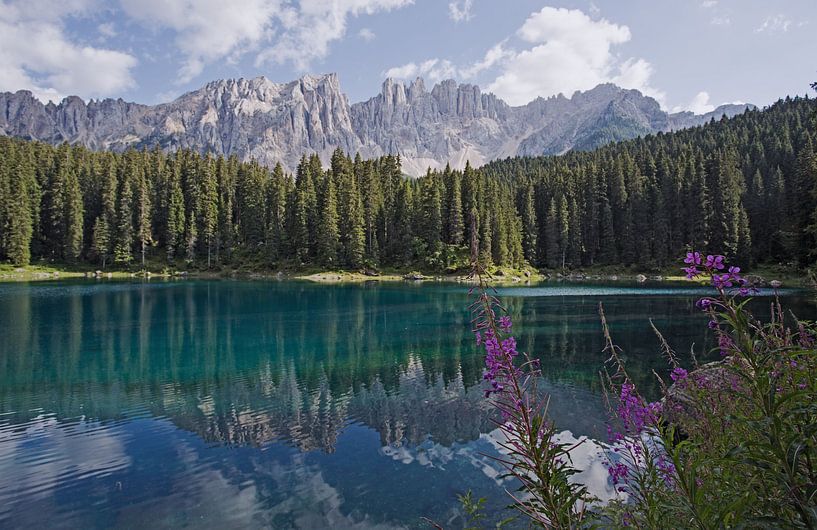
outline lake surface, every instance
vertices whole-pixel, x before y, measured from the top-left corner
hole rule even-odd
[[[293,282],[191,281],[142,283],[89,281],[0,285],[0,527],[95,528],[258,528],[362,528],[427,527],[424,516],[450,527],[463,526],[456,495],[470,489],[489,498],[488,509],[499,517],[508,500],[500,468],[490,457],[497,454],[490,408],[481,391],[482,356],[469,331],[467,286],[444,284],[321,285]],[[658,392],[651,370],[666,373],[649,317],[680,353],[694,347],[703,360],[713,341],[705,317],[693,305],[705,290],[687,287],[566,284],[553,283],[499,290],[514,319],[519,347],[541,358],[552,414],[566,439],[583,436],[603,441],[606,421],[598,374],[604,360],[597,304],[602,301],[615,339],[624,350],[630,372],[648,394]],[[611,491],[600,455],[590,450],[578,457],[586,471],[579,476],[598,494]],[[817,316],[813,297],[803,292],[787,292],[783,302],[804,319]],[[759,297],[752,307],[763,312],[771,299]]]

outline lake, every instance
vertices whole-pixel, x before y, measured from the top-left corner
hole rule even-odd
[[[322,285],[303,282],[222,281],[114,282],[89,281],[0,284],[0,527],[95,528],[256,528],[428,528],[423,516],[449,527],[463,526],[457,494],[469,490],[489,498],[487,509],[500,519],[508,500],[504,488],[513,488],[491,456],[498,455],[490,407],[482,395],[482,356],[469,330],[468,287],[452,283]],[[602,301],[614,336],[639,387],[654,397],[659,390],[651,370],[667,374],[650,318],[687,362],[693,345],[701,360],[712,358],[713,337],[694,301],[709,290],[690,286],[553,283],[499,289],[514,319],[519,348],[540,357],[553,416],[565,439],[604,440],[606,417],[599,378],[604,359],[597,305]],[[612,492],[595,443],[576,458],[585,470],[579,477],[601,496]],[[787,290],[783,302],[803,319],[817,316],[813,294]],[[771,298],[762,296],[753,301],[755,312],[766,312]]]

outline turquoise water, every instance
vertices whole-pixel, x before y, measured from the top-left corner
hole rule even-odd
[[[488,508],[497,518],[508,501],[503,489],[513,487],[490,456],[497,455],[490,412],[481,390],[482,360],[469,331],[467,287],[447,284],[319,285],[294,282],[191,281],[149,283],[81,282],[0,284],[0,527],[97,528],[256,528],[358,528],[427,527],[422,516],[448,527],[463,526],[456,495],[470,489],[489,498]],[[604,361],[597,303],[603,302],[616,342],[624,349],[629,370],[648,393],[658,392],[650,370],[666,372],[649,317],[680,353],[694,347],[702,359],[713,342],[704,317],[693,305],[703,290],[670,287],[546,284],[499,290],[515,319],[518,344],[541,359],[553,416],[565,436],[604,439],[605,423],[598,373]],[[803,318],[815,318],[817,309],[806,293],[789,292],[783,301]],[[609,487],[597,457],[587,454],[584,479],[600,492]],[[752,307],[763,312],[771,299],[760,297]]]

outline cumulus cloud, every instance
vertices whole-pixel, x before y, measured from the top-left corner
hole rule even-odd
[[[503,62],[501,72],[487,88],[514,106],[523,104],[539,96],[548,96],[560,93],[570,95],[577,90],[586,90],[604,82],[614,82],[624,87],[637,89],[662,101],[664,94],[650,86],[652,68],[648,62],[639,58],[620,59],[611,49],[630,40],[631,34],[628,26],[615,24],[604,19],[594,20],[580,10],[547,7],[529,16],[516,34],[531,46],[516,53]]]
[[[707,91],[700,91],[687,105],[677,106],[672,109],[673,112],[678,112],[687,110],[697,114],[704,114],[713,111],[716,107],[710,103],[710,97]]]
[[[434,82],[448,78],[457,78],[457,68],[450,61],[436,58],[434,58],[418,63],[411,62],[400,66],[390,68],[383,73],[384,77],[399,79],[412,79],[418,77],[422,77],[430,80]]]
[[[375,39],[376,35],[371,29],[367,28],[363,28],[358,32],[358,36],[365,41],[369,42]]]
[[[199,76],[207,65],[216,61],[225,60],[233,62],[250,52],[255,53],[257,67],[270,63],[291,64],[300,71],[308,70],[312,62],[327,57],[330,43],[345,36],[349,17],[372,14],[403,7],[414,0],[338,0],[330,2],[322,0],[241,0],[225,4],[222,0],[120,0],[125,13],[149,26],[157,26],[175,31],[175,44],[184,57],[177,82],[183,84]],[[363,29],[357,34],[366,41],[374,37],[372,30]]]
[[[473,0],[458,0],[450,2],[448,5],[449,11],[449,18],[456,22],[469,21],[473,16],[471,12],[473,5]]]
[[[629,41],[632,34],[627,26],[614,24],[604,19],[594,20],[580,10],[546,7],[539,11],[531,14],[517,32],[517,37],[527,45],[523,50],[509,48],[507,39],[490,48],[480,60],[468,65],[456,65],[444,58],[433,58],[418,63],[412,62],[389,69],[384,74],[388,77],[407,79],[419,76],[435,81],[445,78],[469,80],[492,69],[499,72],[487,88],[512,105],[522,105],[540,96],[545,97],[562,93],[569,96],[577,90],[588,90],[601,83],[610,82],[625,88],[632,88],[654,98],[664,107],[666,98],[664,93],[651,85],[653,69],[650,63],[641,58],[620,59],[613,51],[613,47]]]
[[[471,80],[484,71],[490,69],[503,60],[512,57],[515,53],[505,48],[505,40],[495,45],[487,51],[482,59],[472,64],[464,66],[457,66],[447,59],[434,58],[418,63],[410,62],[400,66],[393,67],[382,73],[386,77],[408,80],[417,77],[423,77],[433,82],[451,78],[464,81]]]
[[[767,17],[759,27],[755,29],[755,32],[760,33],[767,33],[771,34],[778,33],[784,33],[788,31],[792,25],[792,21],[787,16],[780,14]]]
[[[19,0],[0,4],[0,90],[30,89],[42,101],[58,100],[67,95],[75,94],[87,97],[109,96],[134,86],[131,70],[137,63],[136,57],[124,52],[74,43],[64,32],[63,19],[68,16],[81,16],[92,10],[94,4],[89,0]]]
[[[97,30],[104,38],[113,38],[118,34],[115,27],[113,23],[107,22],[109,23],[103,23],[98,25]]]
[[[262,50],[257,56],[256,65],[260,66],[268,62],[283,63],[291,63],[297,70],[306,71],[313,61],[326,57],[329,51],[329,44],[343,37],[346,32],[348,17],[353,16],[369,15],[400,8],[413,3],[413,0],[337,0],[330,2],[322,0],[301,0],[297,6],[288,4],[274,14],[280,27],[273,44]]]
[[[121,0],[122,7],[127,15],[148,25],[155,25],[173,30],[176,34],[175,42],[184,57],[177,81],[181,83],[187,82],[199,75],[207,63],[217,60],[233,58],[257,44],[271,29],[271,18],[281,7],[276,1],[256,0],[239,0],[228,5],[219,0]]]

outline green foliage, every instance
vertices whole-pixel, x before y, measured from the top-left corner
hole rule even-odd
[[[816,261],[817,255],[817,165],[814,130],[815,99],[789,97],[764,110],[756,110],[694,128],[612,144],[589,152],[569,152],[561,156],[512,158],[491,162],[480,170],[515,191],[516,208],[523,220],[523,251],[534,266],[571,268],[595,265],[636,265],[641,268],[665,267],[689,245],[708,251],[724,251],[745,263],[793,263],[805,268]],[[564,244],[562,198],[567,202],[568,236]],[[534,218],[538,228],[534,239],[531,224]],[[534,198],[531,210],[530,185]]]
[[[358,268],[422,266],[424,270],[450,271],[463,269],[466,261],[462,185],[467,172],[469,196],[477,217],[485,210],[489,194],[500,195],[494,200],[500,227],[485,224],[484,231],[503,243],[494,261],[509,266],[522,264],[521,227],[509,190],[491,185],[484,175],[468,167],[465,173],[448,169],[445,177],[436,171],[414,181],[401,173],[399,157],[387,156],[373,160],[352,159],[337,149],[326,172],[316,154],[301,159],[294,179],[278,164],[272,171],[252,161],[242,164],[235,158],[214,157],[183,150],[167,155],[160,150],[93,153],[81,147],[47,145],[2,137],[0,147],[0,259],[22,264],[32,259],[81,260],[106,266],[111,262],[128,267],[136,261],[142,268],[158,259],[170,265],[183,258],[189,265],[210,268],[230,264],[238,256],[242,263],[260,267],[289,265]]]
[[[689,244],[702,248],[720,244],[747,263],[793,262],[808,267],[817,259],[817,167],[811,123],[815,100],[796,98],[777,103],[770,108],[688,130],[610,145],[592,152],[568,153],[559,157],[517,158],[494,162],[478,170],[467,164],[464,170],[431,171],[416,180],[403,177],[397,155],[365,161],[336,150],[327,173],[317,155],[303,156],[294,176],[250,162],[181,150],[167,155],[158,149],[97,154],[84,148],[0,138],[0,260],[22,263],[31,260],[114,262],[122,266],[154,260],[158,253],[169,265],[179,259],[204,266],[230,264],[238,251],[244,260],[264,266],[331,264],[340,267],[418,267],[439,271],[461,267],[456,256],[476,237],[484,262],[507,267],[533,266],[559,268],[614,265],[665,266]]]

